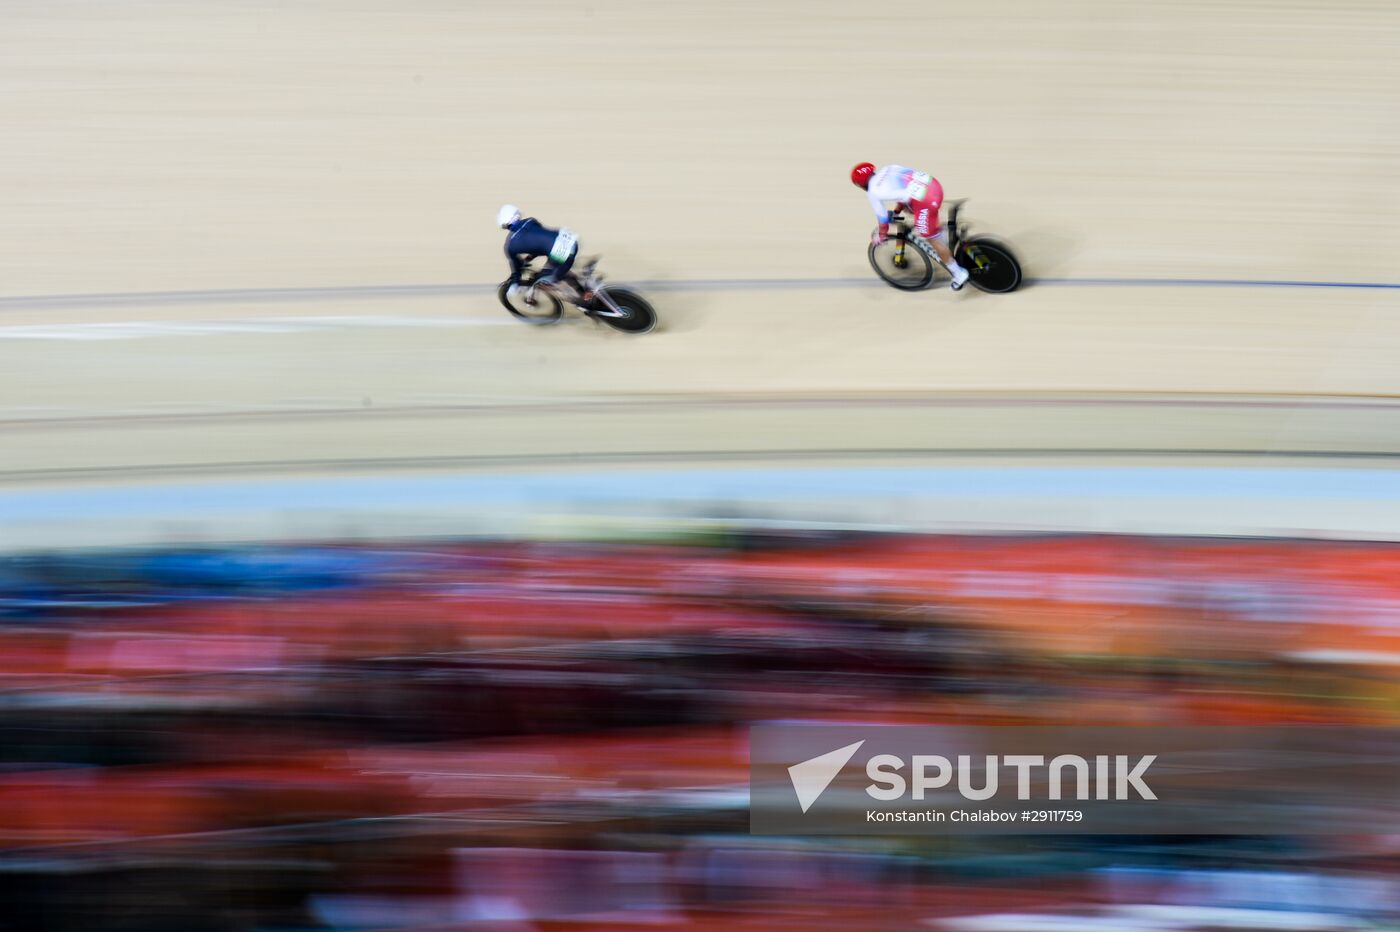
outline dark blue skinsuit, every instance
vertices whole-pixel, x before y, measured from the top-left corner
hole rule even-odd
[[[559,230],[546,227],[533,218],[523,218],[509,226],[504,248],[511,266],[511,282],[518,283],[527,260],[540,256],[549,256],[559,234]],[[548,272],[539,281],[556,284],[568,274],[578,254],[578,247],[576,242],[562,264],[551,257]]]

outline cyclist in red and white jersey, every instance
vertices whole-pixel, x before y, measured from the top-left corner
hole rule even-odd
[[[938,216],[944,196],[941,184],[931,174],[899,165],[891,164],[878,168],[867,161],[852,168],[851,181],[865,191],[879,220],[879,231],[872,236],[875,243],[883,242],[887,238],[890,218],[886,205],[892,202],[909,211],[914,221],[914,233],[930,242],[942,263],[952,277],[952,289],[961,289],[970,275],[953,257],[947,245],[947,236]]]

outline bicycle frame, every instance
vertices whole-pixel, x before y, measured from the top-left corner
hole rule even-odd
[[[535,283],[530,284],[530,299],[533,299],[533,292],[536,287],[551,288],[557,292],[559,297],[570,304],[596,316],[620,318],[627,316],[610,297],[607,292],[608,286],[596,271],[596,265],[585,266],[583,274],[571,274],[562,281],[552,286]],[[585,307],[585,301],[597,300],[603,307]]]
[[[901,263],[904,259],[905,243],[912,244],[918,249],[929,257],[933,262],[941,267],[943,263],[930,242],[906,229],[901,226],[900,235],[897,239],[895,258],[896,263]]]
[[[940,267],[944,265],[930,241],[913,232],[913,228],[906,222],[903,214],[897,211],[891,214],[891,224],[895,226],[900,238],[895,254],[896,263],[903,261],[905,242],[912,243]],[[958,220],[958,216],[965,199],[951,201],[947,227],[949,252],[955,256],[962,243],[963,236]]]
[[[930,241],[913,232],[912,228],[901,220],[896,221],[892,216],[891,221],[897,233],[896,241],[895,260],[897,265],[903,263],[906,244],[912,244],[938,266],[942,268],[944,264]]]

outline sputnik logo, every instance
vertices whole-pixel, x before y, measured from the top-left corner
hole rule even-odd
[[[809,759],[789,767],[788,772],[803,813],[807,812],[859,748],[866,742],[862,740]]]

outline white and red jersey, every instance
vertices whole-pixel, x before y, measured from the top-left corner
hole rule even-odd
[[[915,214],[916,224],[921,235],[930,235],[939,228],[937,216],[943,199],[943,192],[940,183],[928,173],[903,166],[891,164],[879,168],[871,178],[866,190],[871,204],[883,229],[890,219],[885,204],[891,202],[908,205]]]

